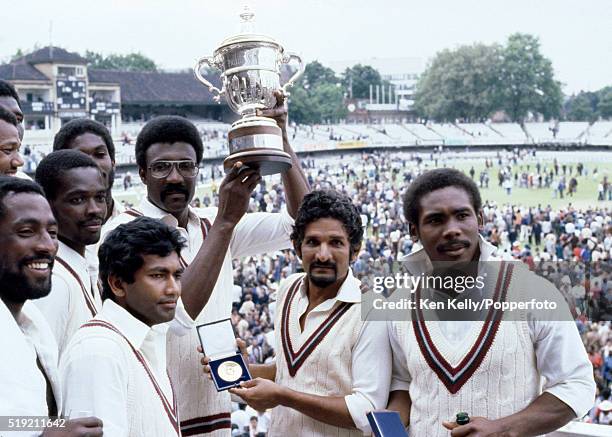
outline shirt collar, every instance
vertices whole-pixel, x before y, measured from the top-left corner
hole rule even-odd
[[[429,258],[423,247],[414,252],[401,258],[401,262],[405,265],[412,274],[417,274],[425,272],[432,272],[433,267]],[[497,254],[497,247],[486,241],[482,235],[479,235],[479,240],[480,256],[479,261],[494,261],[500,259]]]
[[[149,197],[144,197],[140,204],[140,211],[145,216],[161,220],[161,221],[170,226],[177,228],[178,226],[178,220],[171,214],[161,209],[152,203],[148,198]],[[189,222],[199,222],[199,218],[188,204],[188,218]]]
[[[103,304],[100,314],[101,315],[121,332],[136,349],[141,349],[143,343],[150,331],[158,326],[150,327],[136,318],[125,309],[116,303],[111,299],[106,299]]]
[[[85,277],[87,280],[86,285],[89,280],[89,264],[86,258],[64,243],[58,240],[58,250],[57,255],[65,261],[69,265],[77,271],[80,275]]]

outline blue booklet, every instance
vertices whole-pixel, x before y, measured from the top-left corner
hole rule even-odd
[[[367,417],[373,432],[374,437],[408,437],[408,434],[401,420],[399,413],[395,411],[375,411],[367,413]]]

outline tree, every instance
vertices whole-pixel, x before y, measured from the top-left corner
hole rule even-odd
[[[378,85],[387,85],[387,82],[383,81],[379,72],[371,66],[367,65],[356,64],[355,66],[346,69],[343,75],[342,83],[349,96],[356,99],[365,99],[370,97],[370,84],[374,87]]]
[[[126,55],[112,54],[105,56],[99,53],[87,51],[84,56],[87,60],[89,66],[93,68],[114,70],[131,71],[157,71],[157,66],[153,60],[139,53],[131,53]]]
[[[581,92],[576,95],[569,98],[565,105],[566,119],[572,121],[594,121],[597,117],[597,109],[598,97],[596,93],[588,92]]]
[[[609,86],[602,89],[597,92],[598,96],[598,100],[597,109],[598,115],[603,118],[608,119],[612,118],[612,86]]]
[[[321,121],[319,118],[314,105],[314,101],[308,91],[302,86],[297,85],[291,90],[291,94],[289,98],[289,112],[290,120],[300,124],[313,124]]]
[[[454,50],[444,50],[437,54],[426,70],[421,76],[417,84],[415,96],[415,110],[422,118],[453,122],[458,119],[478,121],[487,117],[497,108],[499,61],[501,47],[497,45],[488,46],[483,44],[475,44],[468,46],[462,46]]]
[[[292,89],[289,102],[290,118],[298,124],[311,124],[322,123],[327,121],[336,122],[346,116],[346,109],[344,103],[343,89],[338,78],[332,70],[322,65],[317,60],[306,65],[304,74]]]
[[[346,106],[344,103],[344,93],[342,87],[338,84],[325,83],[315,87],[312,96],[313,102],[319,113],[319,119],[324,122],[328,121],[336,124],[340,119],[345,117],[347,112]]]
[[[540,44],[538,38],[531,35],[517,33],[510,36],[502,52],[499,95],[501,107],[510,117],[513,121],[522,123],[529,112],[542,114],[546,118],[559,117],[562,101],[561,83],[555,80],[551,62],[540,53]]]
[[[303,75],[300,79],[298,83],[307,89],[324,84],[335,84],[340,82],[333,70],[324,66],[319,61],[314,61],[307,64]]]
[[[19,47],[13,56],[12,54],[10,61],[12,62],[18,59],[23,57],[25,55],[24,51],[20,48]]]

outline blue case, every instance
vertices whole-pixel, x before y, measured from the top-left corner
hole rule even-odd
[[[217,391],[222,391],[239,386],[241,382],[250,380],[252,379],[247,366],[241,354],[237,354],[232,356],[226,357],[212,361],[209,363],[211,371],[211,375],[215,384]],[[241,377],[235,381],[231,382],[226,381],[221,378],[218,373],[218,369],[221,364],[228,361],[231,361],[235,362],[241,366],[243,373]]]
[[[399,413],[395,411],[373,411],[366,414],[371,427],[374,437],[408,437],[408,434],[401,420]]]
[[[247,381],[252,379],[247,364],[240,353],[236,353],[237,350],[236,339],[230,319],[225,319],[200,325],[196,327],[202,348],[204,352],[210,359],[209,365],[211,372],[211,376],[218,392],[239,386],[241,382]],[[238,364],[242,370],[242,375],[237,379],[232,381],[228,381],[220,377],[219,369],[225,362],[232,362]]]

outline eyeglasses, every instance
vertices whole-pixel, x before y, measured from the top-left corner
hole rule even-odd
[[[152,177],[157,178],[165,178],[171,173],[173,168],[176,167],[180,175],[186,178],[193,178],[199,173],[199,167],[195,162],[190,160],[166,160],[162,161],[157,161],[153,163],[148,167],[151,172]]]

